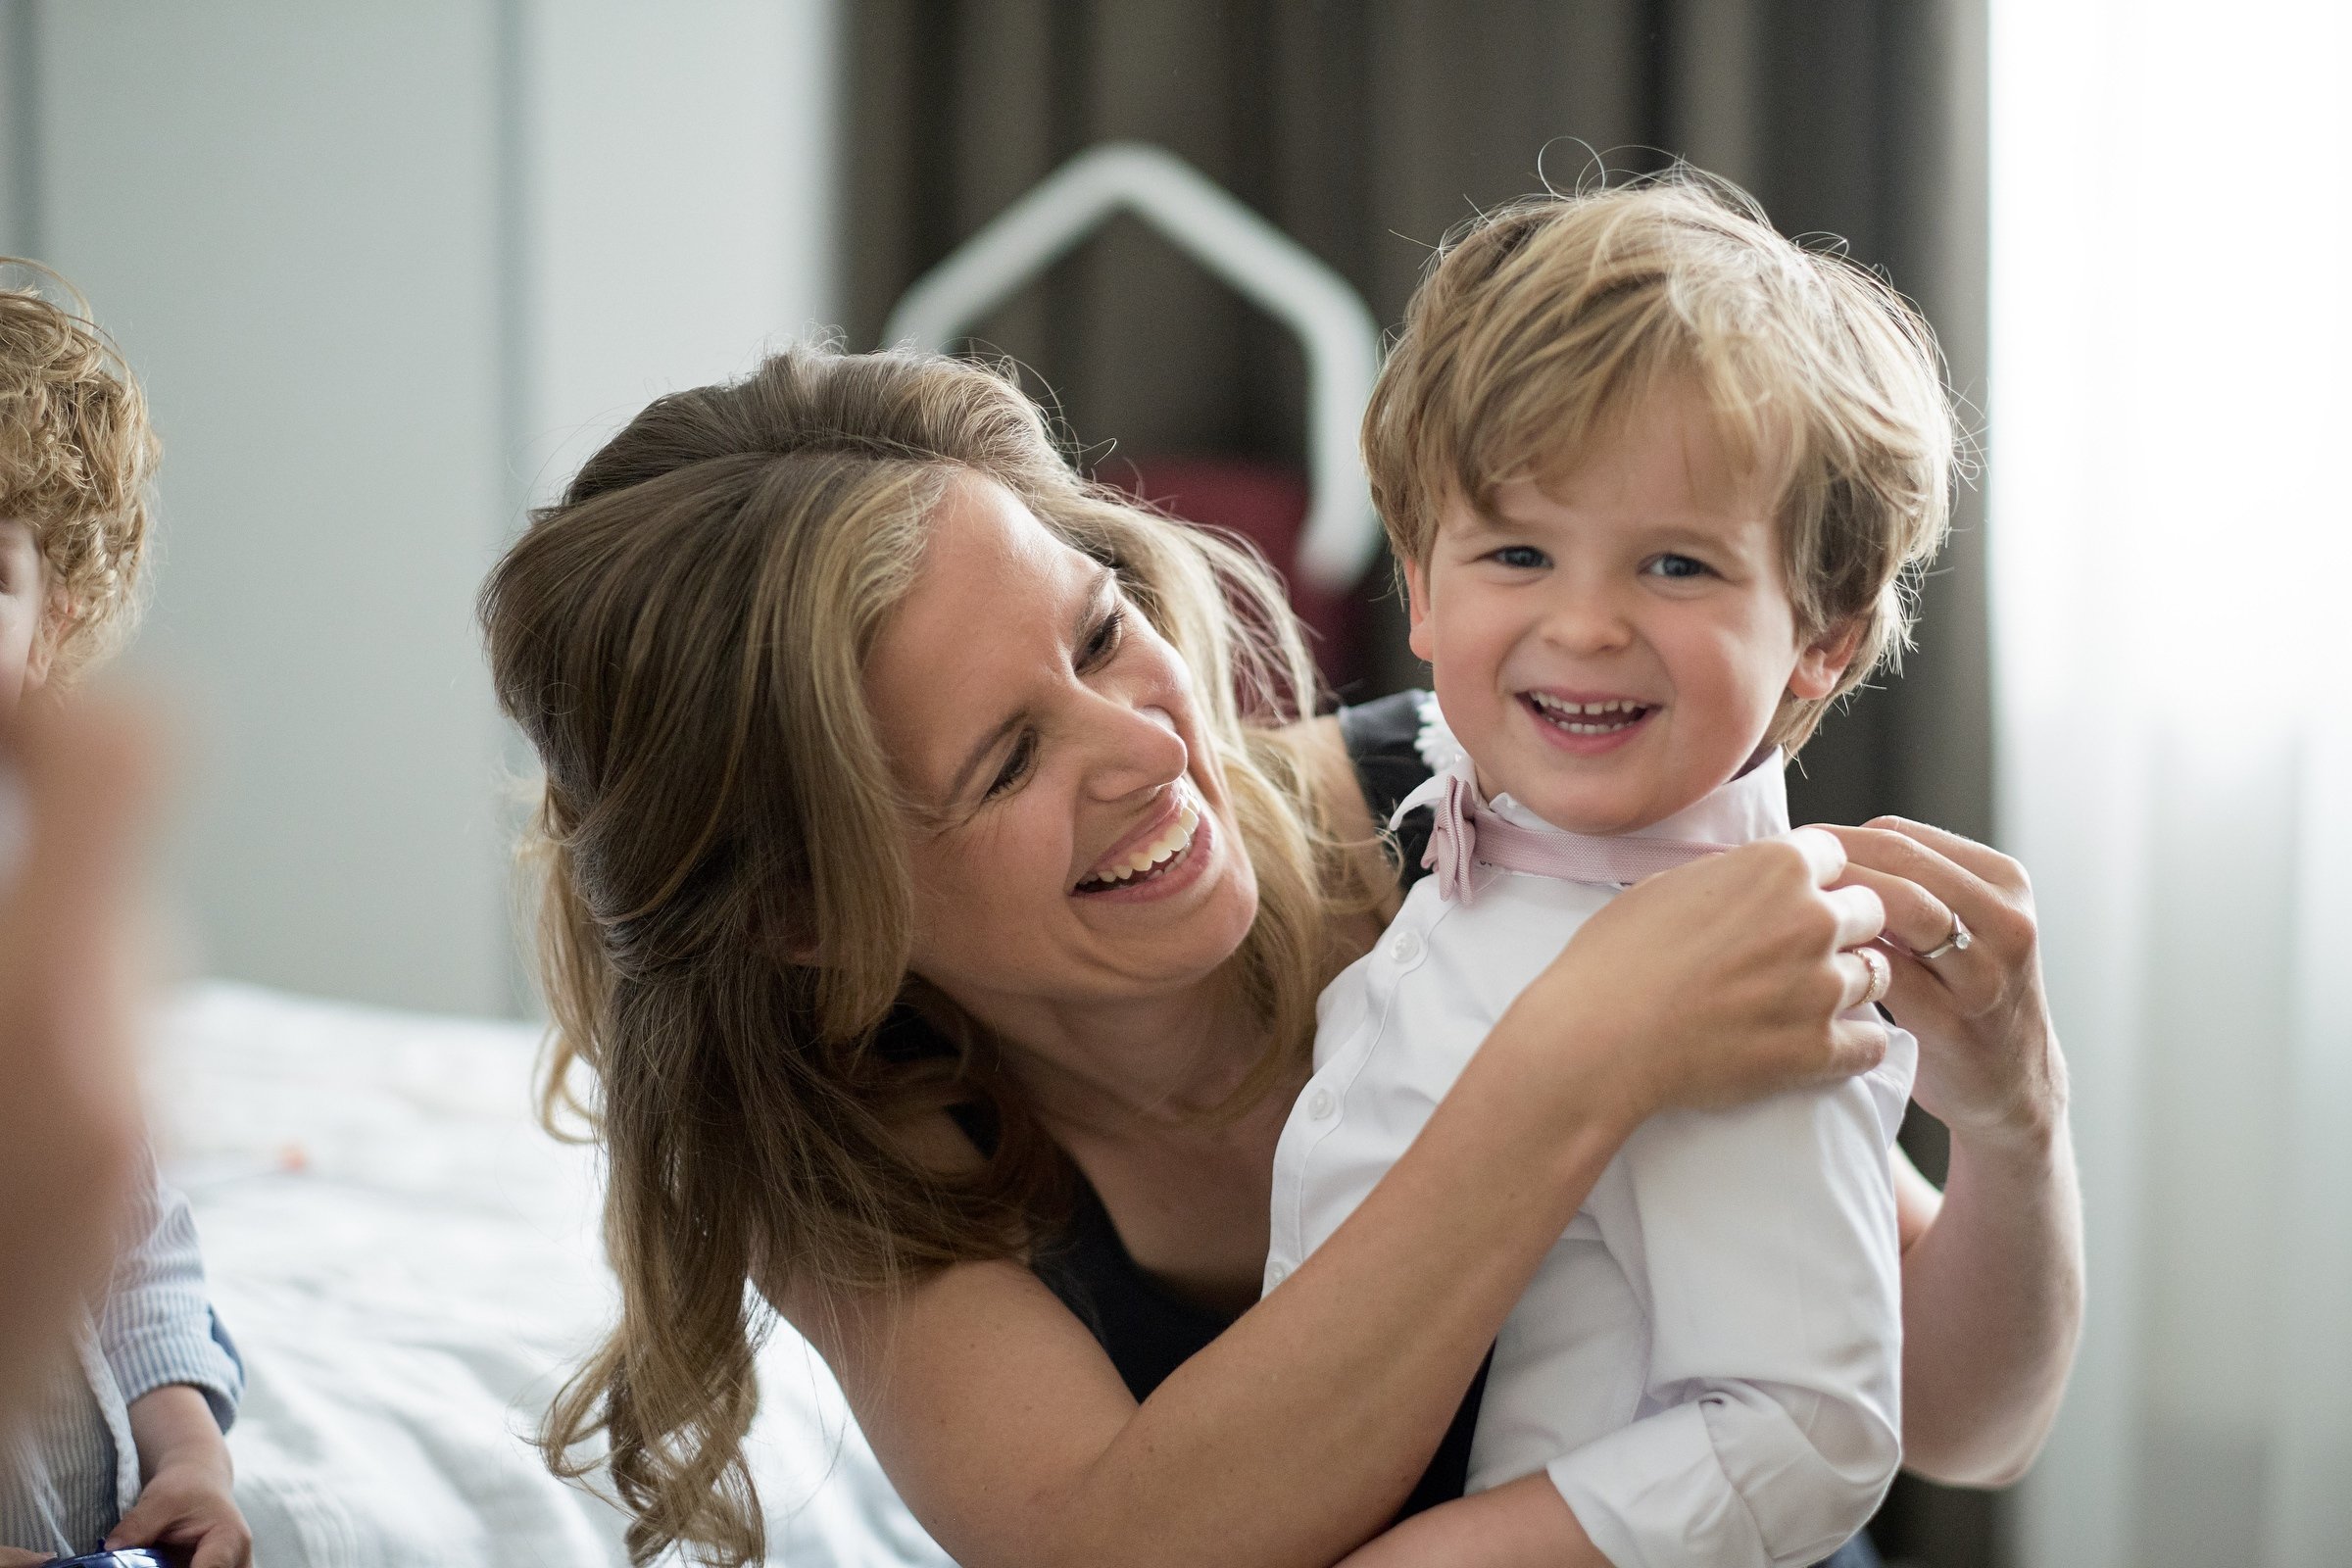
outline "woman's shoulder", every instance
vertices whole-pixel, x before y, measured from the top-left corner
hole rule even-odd
[[[1445,727],[1433,694],[1423,689],[1411,689],[1344,709],[1335,715],[1340,737],[1368,808],[1384,827],[1399,803],[1447,760],[1454,742]]]
[[[1379,852],[1376,846],[1399,803],[1445,763],[1454,743],[1439,715],[1433,695],[1417,688],[1349,707],[1298,726],[1303,751],[1312,759],[1311,773],[1330,809],[1333,826],[1344,840],[1371,845],[1365,872],[1378,884],[1395,877],[1401,886],[1417,880],[1426,825],[1418,817],[1407,820],[1396,834],[1402,864]]]

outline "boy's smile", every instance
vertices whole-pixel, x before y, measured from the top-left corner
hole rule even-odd
[[[1575,468],[1543,480],[1515,479],[1496,486],[1492,512],[1481,514],[1458,497],[1446,506],[1427,566],[1408,566],[1413,649],[1435,666],[1435,684],[1447,721],[1478,766],[1480,788],[1490,796],[1506,793],[1553,825],[1588,833],[1637,832],[1684,809],[1738,774],[1768,737],[1784,699],[1829,696],[1854,648],[1852,627],[1804,642],[1789,600],[1770,495],[1725,452],[1713,416],[1696,388],[1668,385],[1630,412],[1618,429],[1591,440]]]

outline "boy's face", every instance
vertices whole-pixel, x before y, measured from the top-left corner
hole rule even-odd
[[[1694,388],[1666,387],[1573,470],[1544,481],[1515,480],[1497,488],[1492,514],[1480,514],[1458,497],[1446,508],[1428,565],[1407,567],[1413,650],[1435,666],[1435,685],[1448,722],[1476,764],[1483,792],[1508,794],[1556,827],[1595,834],[1637,832],[1686,808],[1736,775],[1763,741],[1785,696],[1829,696],[1854,649],[1856,627],[1801,641],[1784,576],[1770,499],[1728,459],[1705,402]]]
[[[0,519],[0,716],[12,711],[24,693],[38,688],[46,677],[54,608],[46,564],[29,526],[14,519]]]

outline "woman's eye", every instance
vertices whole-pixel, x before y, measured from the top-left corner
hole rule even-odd
[[[1078,667],[1083,670],[1096,668],[1108,661],[1117,651],[1123,638],[1125,612],[1124,609],[1113,609],[1098,626],[1081,650]]]
[[[1024,731],[1016,741],[996,777],[985,792],[984,800],[993,800],[1007,792],[1021,781],[1033,763],[1037,741],[1033,732]]]
[[[1704,564],[1688,556],[1669,554],[1653,559],[1646,568],[1653,574],[1670,578],[1690,578],[1705,574],[1708,569]]]
[[[1490,559],[1504,566],[1517,569],[1540,569],[1549,564],[1548,560],[1542,551],[1529,546],[1506,546],[1492,553]]]

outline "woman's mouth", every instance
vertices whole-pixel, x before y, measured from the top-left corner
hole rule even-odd
[[[1071,890],[1078,895],[1100,894],[1144,886],[1164,878],[1188,864],[1203,818],[1201,808],[1187,786],[1177,786],[1176,811],[1158,831],[1097,867]]]

